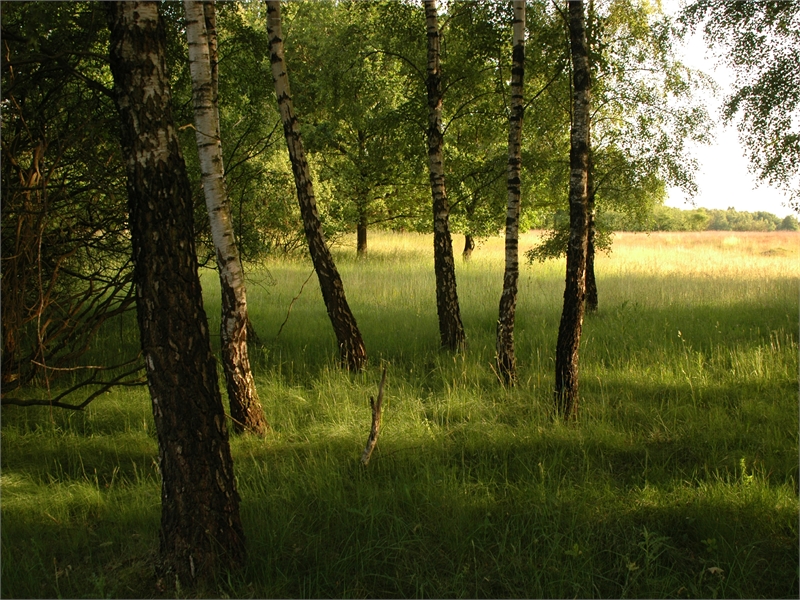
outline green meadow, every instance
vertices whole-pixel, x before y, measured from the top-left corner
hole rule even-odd
[[[458,290],[468,341],[467,352],[455,355],[439,351],[431,236],[406,233],[373,234],[367,260],[355,260],[355,240],[346,237],[333,247],[348,297],[366,342],[371,364],[364,374],[351,375],[337,367],[337,350],[309,259],[280,259],[249,268],[249,311],[260,341],[250,347],[254,374],[271,429],[265,439],[243,436],[231,439],[249,553],[248,563],[204,590],[166,589],[153,575],[160,515],[160,491],[155,434],[146,388],[117,389],[101,396],[82,412],[8,406],[2,409],[2,597],[171,597],[198,594],[210,597],[697,597],[798,598],[798,414],[799,233],[705,233],[617,234],[612,254],[597,257],[600,310],[584,319],[579,420],[571,425],[552,419],[553,359],[564,285],[564,261],[522,264],[515,339],[520,381],[516,388],[503,388],[493,370],[495,326],[502,282],[503,239],[486,239],[466,264],[457,257]],[[137,343],[135,316],[129,314],[104,329],[87,362],[129,355]],[[377,448],[367,469],[358,462],[370,428],[369,396],[375,396],[382,369],[387,368],[383,423]],[[218,329],[219,296],[215,272],[202,273],[212,333]],[[520,254],[535,243],[535,232],[523,236]],[[46,388],[27,392],[41,398]]]

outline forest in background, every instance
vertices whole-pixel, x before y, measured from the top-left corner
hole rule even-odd
[[[730,208],[726,210],[701,208],[687,209],[659,205],[653,207],[651,212],[644,221],[638,221],[618,212],[607,212],[598,218],[603,221],[605,227],[613,231],[760,231],[764,232],[775,231],[800,231],[800,224],[795,216],[791,215],[781,218],[771,213],[763,211],[749,212]]]

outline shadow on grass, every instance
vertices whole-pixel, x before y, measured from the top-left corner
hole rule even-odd
[[[778,302],[654,308],[610,302],[586,322],[582,369],[582,418],[574,427],[549,420],[552,347],[558,307],[542,305],[520,315],[518,356],[524,381],[514,392],[498,389],[491,373],[494,316],[488,308],[465,315],[471,347],[458,358],[438,351],[433,319],[405,310],[387,310],[363,323],[375,369],[361,377],[338,371],[332,336],[321,335],[308,314],[302,313],[303,333],[281,339],[256,357],[263,402],[275,421],[276,433],[265,440],[235,438],[233,446],[250,554],[248,567],[219,589],[232,596],[325,597],[435,596],[440,597],[662,597],[667,596],[798,597],[796,315]],[[156,544],[159,510],[157,451],[146,394],[131,402],[129,396],[102,398],[84,415],[3,409],[3,593],[8,596],[155,595],[149,558]],[[357,464],[368,427],[366,402],[380,360],[391,361],[389,403],[379,445],[368,470]],[[782,330],[793,348],[771,348],[773,331]],[[756,356],[740,374],[733,350]],[[364,422],[353,417],[355,402],[363,402]]]
[[[625,432],[604,430],[601,423],[542,427],[511,426],[477,420],[408,439],[387,432],[367,470],[358,465],[363,431],[298,440],[238,438],[233,444],[250,556],[248,566],[220,589],[229,594],[268,597],[572,597],[754,596],[793,597],[797,589],[797,501],[793,482],[772,473],[716,463],[716,456],[690,437],[667,440],[633,438]],[[25,445],[11,438],[12,457],[4,451],[3,591],[13,596],[155,595],[151,563],[158,520],[158,484],[155,478],[136,479],[126,464],[152,459],[154,446],[147,437],[138,447],[109,447],[110,440],[91,438],[72,448]],[[52,460],[59,455],[61,476],[50,467],[51,479],[23,481],[36,466]],[[61,493],[37,507],[45,487]],[[736,458],[747,444],[729,446]]]
[[[594,458],[601,446],[553,439],[480,449],[480,444],[431,443],[408,452],[386,446],[366,471],[360,468],[353,444],[345,440],[258,452],[252,449],[240,476],[245,520],[253,555],[245,579],[269,595],[315,597],[456,597],[585,597],[740,596],[791,597],[797,590],[797,507],[791,490],[773,490],[759,482],[727,481],[711,474],[688,481],[679,473],[667,474],[654,484],[640,471],[638,485],[630,472],[619,477],[606,460]],[[601,450],[617,464],[643,464],[650,448],[620,452],[606,447]]]

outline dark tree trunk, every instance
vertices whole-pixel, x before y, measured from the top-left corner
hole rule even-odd
[[[367,256],[368,247],[367,240],[368,217],[365,203],[361,203],[359,206],[359,219],[357,225],[357,257],[364,260]]]
[[[520,203],[521,195],[521,136],[524,111],[523,86],[525,53],[525,0],[514,0],[511,95],[511,107],[509,121],[507,182],[508,195],[505,246],[505,266],[503,286],[499,307],[496,341],[496,360],[498,371],[507,385],[514,385],[517,379],[516,362],[514,347],[514,333],[518,278],[519,274],[518,253]]]
[[[357,132],[358,142],[358,158],[360,182],[356,200],[358,214],[357,231],[357,259],[363,259],[367,258],[368,247],[367,242],[368,217],[370,204],[369,199],[370,194],[368,177],[362,167],[367,157],[366,146],[366,136],[363,130],[359,129]]]
[[[346,299],[342,281],[325,241],[315,199],[309,168],[301,138],[299,123],[294,113],[288,77],[285,65],[279,0],[267,0],[268,32],[273,79],[297,191],[300,209],[310,253],[319,281],[322,294],[339,346],[341,363],[353,371],[360,371],[366,366],[367,356],[362,337]]]
[[[191,191],[170,108],[170,91],[165,62],[165,33],[156,2],[107,2],[111,64],[121,122],[121,142],[126,159],[131,233],[134,253],[138,319],[158,439],[162,485],[162,510],[160,540],[161,570],[185,585],[212,578],[217,571],[242,565],[246,553],[226,424],[217,379],[216,362],[211,352],[195,253]]]
[[[452,350],[462,350],[465,345],[465,334],[461,318],[457,292],[452,242],[449,226],[450,209],[445,189],[443,159],[443,137],[441,120],[442,102],[442,93],[440,59],[440,38],[436,0],[425,0],[425,6],[428,46],[427,72],[428,124],[427,134],[428,144],[429,173],[433,200],[434,250],[434,259],[437,305],[441,343],[443,347]]]
[[[465,236],[465,243],[464,248],[462,254],[462,259],[467,262],[470,259],[475,248],[475,242],[473,236],[468,233]]]
[[[578,360],[585,301],[585,276],[588,235],[587,199],[588,192],[590,103],[590,77],[585,29],[583,1],[569,1],[569,26],[571,55],[573,66],[573,118],[571,130],[569,197],[570,213],[570,234],[567,253],[566,280],[563,309],[559,329],[556,353],[555,408],[558,414],[567,419],[577,417],[578,403]]]
[[[595,313],[598,309],[598,294],[594,267],[596,228],[595,215],[595,195],[592,186],[592,173],[590,164],[589,180],[589,192],[587,205],[588,227],[587,253],[586,266],[586,311]]]

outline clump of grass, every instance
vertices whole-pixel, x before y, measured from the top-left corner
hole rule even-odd
[[[250,312],[263,343],[250,348],[257,384],[272,430],[265,440],[241,436],[232,441],[249,552],[245,568],[220,579],[216,588],[179,593],[220,597],[576,597],[796,597],[798,590],[797,262],[780,253],[763,254],[776,246],[797,253],[798,236],[737,233],[735,245],[716,235],[620,235],[611,256],[599,258],[600,312],[586,318],[581,356],[581,419],[571,426],[552,420],[552,357],[563,289],[563,265],[555,260],[523,268],[516,339],[521,381],[514,389],[502,388],[492,370],[495,320],[502,275],[502,240],[488,240],[467,264],[458,264],[459,292],[470,347],[456,356],[438,351],[430,242],[427,236],[389,234],[372,236],[369,260],[356,261],[349,246],[340,251],[339,262],[347,293],[367,342],[372,364],[364,374],[352,375],[337,368],[335,343],[313,278],[295,302],[281,336],[274,337],[311,267],[300,259],[266,265],[276,286],[250,288]],[[6,597],[173,596],[177,591],[159,589],[152,570],[160,514],[157,451],[147,393],[144,389],[110,392],[81,413],[2,409],[2,586]],[[367,470],[358,461],[369,430],[370,406],[384,364],[389,369],[381,438]],[[216,276],[205,278],[208,316],[218,320]],[[94,351],[120,350],[120,337],[114,329]],[[710,259],[706,270],[696,258]]]

